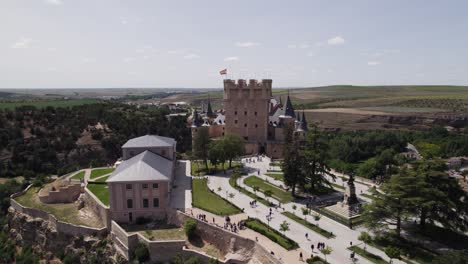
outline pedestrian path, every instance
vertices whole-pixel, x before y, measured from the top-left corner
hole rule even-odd
[[[322,216],[318,223],[320,227],[335,234],[336,238],[328,239],[285,216],[281,214],[282,210],[279,211],[273,210],[273,218],[269,222],[266,217],[268,215],[270,208],[260,203],[254,208],[250,207],[251,198],[235,189],[229,183],[229,177],[220,175],[214,175],[208,176],[209,180],[208,184],[210,188],[216,190],[219,186],[225,191],[231,192],[236,194],[234,198],[228,200],[241,208],[244,208],[244,212],[250,217],[254,217],[275,229],[279,231],[280,224],[284,221],[288,222],[290,230],[286,232],[286,235],[295,241],[300,245],[301,249],[308,253],[305,256],[312,254],[320,254],[318,251],[312,252],[310,247],[314,243],[316,247],[317,242],[322,242],[332,247],[333,251],[327,258],[331,263],[352,263],[350,259],[350,252],[347,248],[349,247],[351,241],[354,245],[360,243],[358,237],[363,228],[359,228],[355,231],[324,216]],[[260,170],[260,177],[264,179],[264,174],[269,167],[269,160],[264,157],[262,162],[250,163],[244,164],[254,170]],[[300,208],[305,205],[297,203],[292,202],[281,206],[287,211],[298,215],[302,215]],[[382,251],[368,246],[366,250],[381,257],[388,261],[388,257]],[[245,177],[242,177],[237,184],[252,192],[252,188],[245,185],[241,182]],[[357,263],[371,263],[371,262],[356,254],[358,259]],[[369,188],[369,186],[357,183],[363,188]],[[272,182],[272,177],[268,180],[277,186],[278,182]],[[260,192],[256,192],[258,196],[265,197]],[[405,263],[400,261],[394,260],[394,263]],[[309,222],[315,224],[310,216]],[[304,236],[308,232],[308,239]],[[295,204],[296,210],[292,209]]]

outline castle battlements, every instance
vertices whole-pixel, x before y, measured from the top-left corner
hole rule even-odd
[[[272,87],[272,80],[270,79],[263,79],[260,81],[253,79],[248,80],[248,84],[247,85],[247,80],[243,79],[238,79],[237,82],[234,80],[230,79],[226,79],[225,81],[224,79],[224,88],[227,89],[271,89]]]

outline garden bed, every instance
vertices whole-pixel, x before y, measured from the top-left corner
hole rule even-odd
[[[251,218],[250,218],[245,221],[246,226],[251,229],[265,236],[274,242],[278,244],[284,248],[288,250],[294,249],[298,247],[298,244],[294,241],[277,231],[269,227],[257,219]]]
[[[216,194],[208,188],[207,183],[207,178],[201,179],[192,179],[192,192],[193,206],[199,208],[217,215],[228,215],[237,214],[242,212],[239,207],[234,205],[225,199]]]

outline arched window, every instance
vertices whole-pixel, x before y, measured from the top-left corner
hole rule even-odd
[[[133,200],[131,199],[127,199],[127,208],[129,209],[133,208]]]

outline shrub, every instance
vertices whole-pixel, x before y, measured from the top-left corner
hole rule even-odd
[[[139,243],[135,249],[134,256],[135,256],[134,259],[141,263],[146,261],[149,260],[150,257],[148,248],[145,244],[141,243]]]
[[[195,234],[196,229],[197,225],[197,221],[193,219],[188,219],[185,223],[184,228],[185,234],[186,234],[188,238],[193,238],[193,237]]]
[[[143,217],[137,217],[135,221],[136,224],[138,225],[142,225],[150,222],[151,220],[147,218]]]
[[[80,263],[80,259],[79,255],[72,253],[65,255],[64,259],[62,260],[63,264],[69,264]]]

